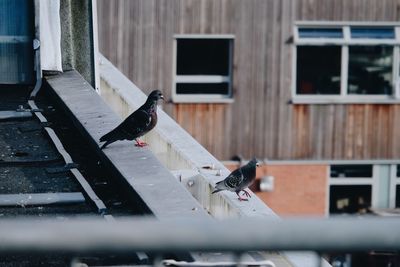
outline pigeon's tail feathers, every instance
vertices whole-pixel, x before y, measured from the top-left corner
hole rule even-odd
[[[216,189],[211,193],[213,194],[224,190],[225,189]]]
[[[99,139],[101,141],[99,142],[109,141],[115,138],[113,137],[116,135],[115,130],[115,129],[113,130],[108,133],[104,135]]]
[[[107,142],[103,144],[100,149],[102,150],[104,148],[111,143],[113,142],[110,141],[105,141]]]
[[[105,148],[108,145],[116,141],[121,139],[119,135],[119,131],[117,127],[116,129],[115,129],[104,135],[98,140],[101,142],[106,142],[101,147],[101,149]]]
[[[219,181],[221,182],[217,182],[215,188],[215,190],[211,193],[213,194],[223,190],[226,190],[227,189],[224,183],[224,181]]]

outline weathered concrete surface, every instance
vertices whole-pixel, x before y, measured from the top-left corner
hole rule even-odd
[[[175,178],[155,157],[151,151],[146,148],[139,148],[134,146],[133,142],[125,141],[116,142],[110,145],[105,150],[100,151],[98,141],[101,136],[106,133],[119,124],[121,120],[107,105],[89,84],[75,71],[69,71],[57,76],[49,78],[48,82],[54,92],[63,102],[68,113],[72,114],[76,124],[82,132],[90,137],[91,145],[95,146],[99,153],[103,153],[105,159],[109,162],[109,166],[115,170],[116,176],[125,180],[127,185],[131,187],[143,201],[150,211],[159,219],[185,218],[190,217],[209,218],[208,215],[198,203],[183,186],[179,184]]]
[[[95,54],[94,49],[96,40],[94,40],[93,35],[92,5],[90,0],[61,0],[60,3],[61,30],[62,62],[62,67],[64,71],[75,69],[93,86],[95,85]]]

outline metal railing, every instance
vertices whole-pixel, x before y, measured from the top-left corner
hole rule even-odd
[[[296,219],[274,220],[244,218],[239,220],[214,221],[192,220],[159,221],[152,218],[123,219],[116,221],[107,221],[89,218],[82,220],[54,221],[44,220],[0,220],[0,253],[17,253],[21,252],[38,253],[58,252],[69,253],[84,253],[101,252],[126,253],[137,251],[158,253],[175,252],[202,251],[206,252],[217,251],[226,251],[238,253],[249,251],[312,251],[320,252],[329,251],[341,252],[346,251],[400,250],[400,220],[393,218],[374,218]]]

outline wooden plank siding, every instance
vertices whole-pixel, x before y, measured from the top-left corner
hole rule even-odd
[[[168,102],[162,107],[218,159],[227,159],[238,154],[248,158],[254,155],[261,158],[278,159],[388,159],[400,158],[400,106],[393,104],[312,104],[288,104],[291,98],[293,22],[297,20],[344,21],[400,21],[400,0],[193,0],[98,0],[99,47],[102,53],[139,87],[148,92],[155,88],[160,88],[169,100],[171,96],[173,77],[173,34],[234,34],[233,84],[234,104],[183,104]]]

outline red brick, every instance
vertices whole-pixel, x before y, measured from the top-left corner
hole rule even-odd
[[[271,192],[255,192],[264,202],[278,214],[282,216],[297,216],[301,215],[308,216],[324,216],[327,209],[326,205],[327,193],[327,179],[328,165],[265,165],[257,169],[257,179],[263,176],[269,175],[274,177],[274,190]],[[238,167],[236,165],[227,165],[228,169],[232,170]]]

